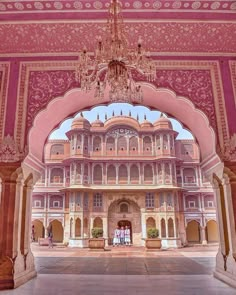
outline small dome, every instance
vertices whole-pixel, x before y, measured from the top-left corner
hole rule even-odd
[[[172,124],[170,120],[161,113],[160,118],[156,121],[154,123],[155,129],[169,129],[173,130]]]
[[[146,119],[146,114],[144,117],[144,121],[140,124],[141,128],[148,128],[153,127],[153,124]]]
[[[97,115],[97,119],[93,122],[91,124],[92,127],[103,127],[104,125],[104,123],[100,120],[99,115]]]
[[[71,129],[84,128],[90,128],[90,124],[88,120],[87,119],[83,117],[83,113],[80,113],[82,114],[78,117],[74,118],[72,122]]]

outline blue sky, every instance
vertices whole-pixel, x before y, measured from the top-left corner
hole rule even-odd
[[[148,120],[153,123],[155,121],[160,117],[160,111],[150,111],[147,107],[141,106],[134,106],[127,103],[113,103],[107,106],[99,106],[95,107],[89,111],[84,111],[83,114],[85,118],[92,122],[96,120],[98,113],[100,117],[100,120],[105,121],[105,114],[107,114],[107,117],[110,118],[114,110],[115,115],[119,115],[122,109],[123,115],[128,115],[130,110],[133,118],[137,118],[137,114],[139,117],[139,122],[143,122],[145,113]],[[70,129],[73,118],[64,121],[59,128],[53,131],[50,135],[49,139],[67,139],[65,133]],[[194,139],[191,133],[185,129],[183,129],[180,123],[176,120],[170,118],[173,126],[173,129],[177,131],[179,134],[177,138],[180,139]],[[78,114],[75,116],[79,116],[79,112]]]

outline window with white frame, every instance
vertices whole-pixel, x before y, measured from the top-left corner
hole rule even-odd
[[[56,208],[60,207],[60,202],[58,201],[53,201],[53,207]]]
[[[195,201],[189,201],[188,204],[189,204],[189,208],[195,208]]]
[[[93,198],[93,207],[98,208],[98,207],[102,207],[102,194],[98,193],[96,193]]]
[[[213,208],[214,206],[214,202],[212,201],[208,201],[207,203],[209,208]]]
[[[154,208],[154,194],[152,193],[146,193],[146,208]]]
[[[34,203],[34,207],[38,208],[43,206],[41,206],[41,201],[39,200],[35,200]]]

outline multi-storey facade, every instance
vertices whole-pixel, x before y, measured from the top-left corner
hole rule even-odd
[[[45,147],[45,173],[34,189],[32,218],[36,233],[36,238],[46,236],[46,229],[51,225],[55,241],[66,241],[72,246],[86,246],[93,227],[102,227],[108,243],[110,243],[117,225],[129,225],[132,233],[132,241],[134,245],[143,245],[148,227],[158,227],[163,247],[177,247],[191,242],[204,243],[218,241],[217,233],[215,203],[213,191],[209,183],[203,177],[200,166],[200,155],[198,145],[192,140],[176,140],[178,133],[174,131],[170,120],[162,116],[153,124],[145,119],[142,123],[130,116],[119,116],[109,117],[104,123],[98,119],[92,124],[82,116],[74,119],[72,123],[71,130],[66,133],[68,140],[49,140]]]

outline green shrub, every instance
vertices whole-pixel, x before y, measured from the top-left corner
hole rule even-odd
[[[148,228],[147,233],[148,238],[155,238],[159,237],[159,230],[156,228]]]
[[[101,228],[96,227],[92,229],[92,237],[95,238],[103,237],[103,229]]]

